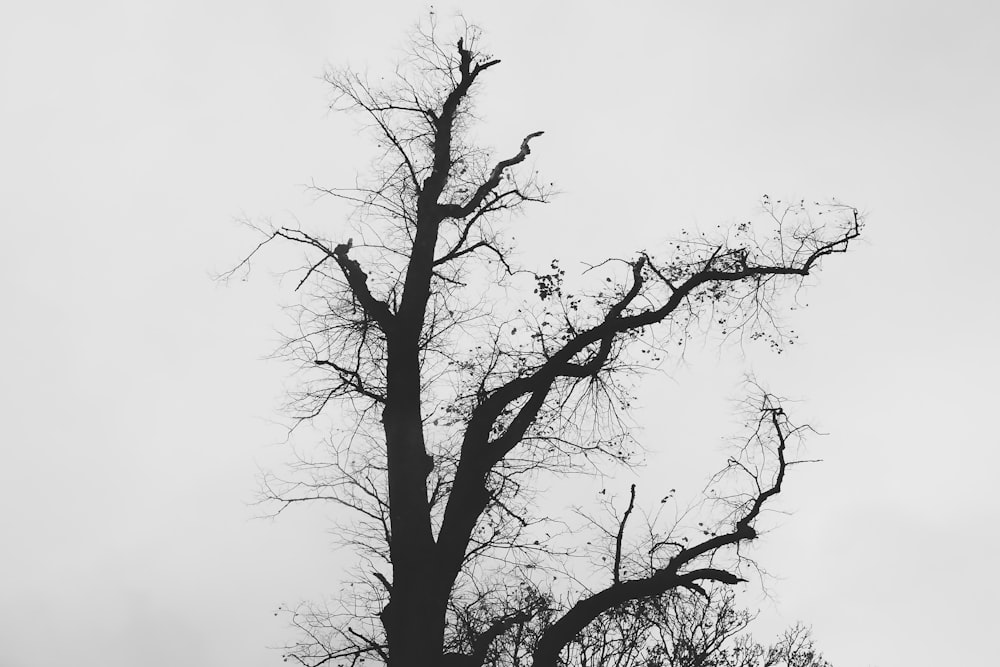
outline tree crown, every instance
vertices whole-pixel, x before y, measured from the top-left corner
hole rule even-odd
[[[656,512],[636,510],[641,499],[633,485],[629,502],[593,524],[597,538],[581,547],[568,524],[537,503],[540,475],[582,472],[635,461],[626,420],[635,374],[657,366],[667,353],[712,325],[724,335],[766,339],[779,350],[786,338],[779,324],[781,294],[796,289],[832,255],[845,252],[862,231],[862,219],[851,206],[763,200],[763,221],[739,224],[717,236],[685,235],[661,251],[605,260],[583,271],[584,285],[571,289],[560,261],[533,272],[516,266],[504,228],[510,215],[551,196],[526,163],[544,132],[533,130],[501,158],[472,140],[476,89],[501,61],[477,50],[479,32],[468,27],[461,39],[442,41],[433,23],[416,34],[409,56],[387,84],[347,70],[328,73],[336,108],[360,114],[376,136],[379,153],[370,176],[351,188],[316,188],[355,206],[354,229],[338,239],[299,227],[261,227],[265,240],[294,242],[309,253],[296,287],[304,293],[297,326],[282,351],[304,365],[304,385],[296,404],[304,420],[340,405],[354,423],[323,459],[299,461],[297,480],[266,479],[265,494],[281,509],[293,503],[319,500],[337,503],[353,511],[344,538],[361,551],[365,592],[356,592],[342,624],[327,612],[299,611],[294,617],[310,638],[288,654],[305,665],[371,654],[394,664],[430,664],[451,655],[457,664],[558,664],[574,641],[603,618],[685,590],[710,598],[714,586],[741,582],[739,545],[758,537],[755,525],[766,505],[781,491],[794,443],[807,429],[792,423],[777,397],[756,386],[747,402],[748,435],[724,467],[729,490],[712,501],[721,509],[713,526],[662,525]],[[640,531],[633,513],[647,518]]]

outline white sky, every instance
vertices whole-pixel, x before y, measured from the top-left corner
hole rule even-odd
[[[800,618],[812,624],[821,647],[837,666],[983,664],[992,657],[999,579],[984,570],[1000,551],[996,483],[1000,440],[991,418],[998,402],[996,191],[1000,150],[999,9],[991,2],[880,2],[545,3],[516,1],[461,4],[505,63],[491,72],[480,109],[488,124],[482,135],[510,149],[529,131],[547,131],[533,146],[537,165],[564,193],[552,204],[513,223],[528,260],[559,256],[596,259],[654,245],[684,227],[740,220],[753,210],[760,196],[842,199],[870,213],[867,241],[848,257],[836,257],[791,322],[803,343],[779,358],[752,348],[746,358],[710,347],[643,397],[646,444],[665,443],[657,472],[667,476],[686,462],[684,445],[722,457],[716,445],[730,425],[723,410],[742,371],[751,367],[777,391],[807,399],[797,410],[830,433],[810,450],[826,460],[791,480],[784,517],[758,551],[775,576],[763,618],[776,627]],[[3,310],[0,445],[0,666],[276,665],[280,653],[264,648],[294,638],[274,608],[334,591],[338,568],[326,510],[292,513],[276,522],[252,520],[256,470],[288,458],[273,423],[288,369],[260,359],[272,348],[290,290],[263,272],[226,290],[208,278],[240,257],[252,239],[232,221],[241,215],[341,228],[340,209],[312,203],[303,182],[345,183],[365,164],[364,142],[350,121],[326,113],[328,92],[318,77],[327,63],[385,66],[426,6],[401,2],[6,2],[0,23],[0,265]]]

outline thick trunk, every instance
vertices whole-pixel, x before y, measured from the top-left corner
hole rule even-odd
[[[387,334],[387,390],[383,421],[386,438],[391,532],[390,552],[393,568],[391,600],[383,614],[392,667],[439,667],[442,657],[447,603],[454,577],[442,576],[437,563],[438,556],[431,525],[426,479],[433,466],[424,442],[421,408],[420,338],[429,297],[441,214],[437,200],[446,185],[451,165],[451,131],[457,110],[474,77],[471,67],[471,52],[464,50],[459,41],[462,79],[448,96],[435,125],[433,172],[424,180],[419,196],[416,228],[403,286],[402,298],[391,329]]]
[[[391,537],[390,547],[393,571],[391,600],[383,615],[392,667],[429,667],[438,663],[442,652],[446,603],[446,598],[435,584],[434,569],[435,552],[426,487],[426,477],[430,470],[430,459],[426,453],[421,416],[419,358],[414,336],[405,336],[402,340],[389,338],[388,388],[386,404],[382,417],[387,451]]]
[[[383,614],[383,621],[387,628],[389,667],[437,667],[441,661],[443,650],[445,607],[432,601],[432,594],[425,578],[394,584],[392,601]]]

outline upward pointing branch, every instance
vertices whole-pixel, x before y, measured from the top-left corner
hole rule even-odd
[[[349,257],[352,241],[336,245],[332,251],[328,243],[299,229],[283,227],[274,231],[270,238],[281,238],[310,246],[319,250],[324,256],[322,260],[313,264],[306,275],[299,283],[299,288],[314,270],[318,268],[326,259],[333,259],[340,268],[354,297],[367,315],[384,331],[388,331],[392,324],[393,315],[387,303],[374,296],[367,285],[368,275],[356,260]]]
[[[636,485],[632,483],[630,493],[630,502],[620,522],[619,529],[616,540],[616,544],[613,577],[613,581],[615,585],[620,584],[621,557],[623,541],[626,523],[630,515],[634,508],[636,489]]]
[[[766,502],[780,493],[788,464],[786,457],[787,439],[790,429],[781,407],[765,401],[760,420],[769,422],[775,433],[778,464],[773,480],[767,488],[760,490],[730,531],[681,550],[667,561],[665,565],[645,577],[621,582],[619,575],[621,541],[628,510],[620,523],[615,558],[615,581],[613,585],[579,600],[542,633],[533,655],[532,667],[556,667],[561,650],[584,628],[601,614],[630,601],[656,596],[677,588],[686,588],[707,595],[700,582],[709,581],[732,585],[745,580],[735,574],[716,567],[703,567],[684,571],[685,566],[690,566],[703,557],[708,559],[722,548],[735,546],[758,537],[754,524]]]
[[[519,151],[515,156],[498,162],[494,167],[489,178],[479,186],[469,201],[462,205],[454,204],[441,205],[441,209],[445,217],[458,218],[464,218],[471,214],[478,209],[486,198],[499,184],[504,171],[508,168],[523,162],[530,153],[529,142],[534,138],[543,135],[544,131],[536,131],[526,136],[522,142]]]
[[[460,106],[478,75],[487,69],[499,63],[498,59],[472,64],[473,51],[465,48],[463,39],[459,39],[457,45],[460,59],[459,70],[459,80],[444,101],[440,114],[435,121],[432,173],[425,179],[418,203],[419,207],[426,210],[435,207],[446,184],[451,164],[452,137],[454,122]]]
[[[465,48],[463,39],[459,39],[457,45],[459,53],[459,79],[443,102],[440,114],[434,122],[433,155],[431,172],[425,179],[417,197],[417,211],[416,230],[410,250],[410,260],[407,267],[398,319],[402,328],[406,329],[412,342],[418,335],[423,322],[434,264],[434,252],[438,238],[439,226],[444,217],[439,199],[447,184],[452,164],[453,132],[460,108],[477,76],[500,61],[494,60],[473,64],[473,52]]]
[[[366,314],[378,324],[382,330],[387,332],[391,325],[393,316],[387,304],[373,296],[367,285],[368,276],[357,261],[349,257],[350,246],[346,244],[338,244],[331,254],[341,269],[353,293],[364,310]]]

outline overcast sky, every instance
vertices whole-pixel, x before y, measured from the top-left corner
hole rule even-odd
[[[681,229],[742,220],[755,210],[761,196],[844,200],[868,213],[866,242],[829,264],[791,321],[803,341],[787,354],[707,348],[642,394],[643,441],[661,453],[651,463],[665,474],[685,465],[685,444],[720,457],[726,405],[744,371],[753,370],[775,390],[804,399],[795,409],[829,434],[809,446],[824,461],[791,480],[783,516],[757,551],[773,577],[768,600],[753,599],[769,629],[804,619],[837,667],[984,664],[995,658],[998,533],[1000,440],[993,416],[1000,403],[996,191],[1000,178],[999,8],[992,2],[666,2],[462,2],[503,64],[491,72],[480,105],[484,138],[509,151],[528,131],[546,130],[532,147],[537,167],[563,192],[553,203],[513,222],[527,262],[558,256],[596,260],[655,246]],[[0,23],[0,266],[3,302],[0,444],[0,666],[274,666],[281,655],[266,648],[294,638],[275,608],[335,591],[339,566],[325,509],[291,513],[274,522],[252,519],[256,472],[287,460],[278,410],[290,369],[264,358],[277,340],[292,289],[264,272],[225,288],[209,279],[246,253],[254,239],[233,221],[243,216],[343,229],[343,210],[311,200],[302,183],[344,184],[366,165],[365,140],[351,120],[328,114],[329,91],[319,78],[328,64],[386,67],[427,7],[416,2],[7,2]],[[442,3],[434,11],[448,17],[456,7]]]

